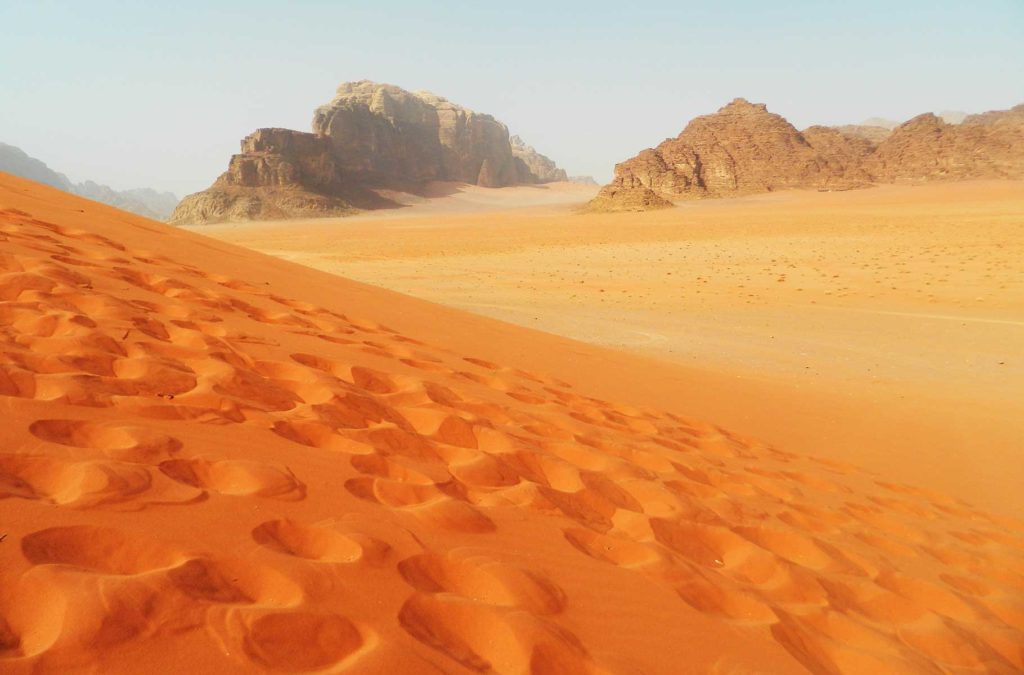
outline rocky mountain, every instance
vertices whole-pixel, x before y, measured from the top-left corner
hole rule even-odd
[[[314,111],[311,133],[280,129],[260,129],[242,140],[241,153],[232,157],[227,171],[206,191],[187,196],[173,213],[171,223],[185,224],[240,220],[343,215],[359,208],[377,208],[396,205],[375,192],[379,190],[416,191],[430,181],[453,181],[493,187],[564,180],[564,172],[524,143],[512,143],[506,126],[491,116],[471,111],[433,94],[423,92],[413,93],[391,85],[361,81],[340,84],[334,99]]]
[[[583,185],[589,185],[596,186],[600,184],[597,181],[593,176],[587,175],[582,175],[580,176],[569,176],[568,179],[569,182]]]
[[[885,126],[871,125],[865,124],[855,125],[843,125],[834,128],[845,135],[864,139],[876,145],[884,141],[898,124],[895,124],[891,127]]]
[[[665,205],[661,201],[685,198],[699,198],[756,193],[796,187],[852,187],[862,182],[862,175],[851,165],[848,177],[846,163],[832,160],[830,156],[838,148],[850,147],[850,154],[856,154],[863,140],[819,128],[808,139],[782,117],[767,110],[766,106],[737,98],[714,114],[698,117],[691,121],[681,134],[616,166],[613,182],[604,188],[590,206],[600,210],[634,209]]]
[[[524,183],[536,182],[541,183],[567,181],[568,177],[564,169],[558,168],[554,161],[536,151],[533,147],[528,145],[518,136],[511,136],[510,143],[513,155],[517,163],[517,168],[519,172],[519,182]]]
[[[812,126],[799,133],[815,152],[815,162],[816,172],[811,180],[806,184],[794,187],[813,187],[821,189],[847,189],[868,186],[873,178],[864,166],[876,146],[874,142],[856,134],[843,133],[840,129],[823,126]]]
[[[71,192],[73,184],[66,176],[51,169],[44,162],[30,156],[19,148],[0,142],[0,171],[4,172],[48,185],[64,191]]]
[[[162,192],[149,188],[137,188],[126,190],[114,190],[108,186],[88,180],[74,185],[71,191],[78,195],[157,220],[166,221],[180,200],[171,192]]]
[[[1008,110],[1000,111],[990,111],[978,114],[967,115],[960,123],[968,126],[977,124],[1003,126],[1016,126],[1024,124],[1024,104],[1020,104]]]
[[[850,189],[877,183],[950,179],[1024,177],[1024,106],[969,117],[955,126],[928,112],[890,130],[877,125],[816,126],[800,131],[762,105],[737,98],[714,114],[694,118],[680,135],[617,165],[614,178],[587,207],[591,210],[608,211],[660,208],[675,200],[740,195],[791,188]]]
[[[1024,177],[1024,103],[1006,111],[994,111],[966,117],[960,124],[953,125],[930,113],[920,115],[899,126],[872,154],[868,167],[876,182],[914,182],[927,180]]]
[[[872,117],[855,126],[859,126],[880,127],[890,131],[899,125],[900,121],[886,118],[876,117]]]
[[[0,143],[0,171],[32,180],[90,199],[157,220],[166,220],[171,214],[178,202],[177,197],[169,192],[161,192],[148,188],[142,188],[120,191],[89,180],[79,183],[74,183],[65,175],[55,171],[43,162],[30,156],[17,147]]]

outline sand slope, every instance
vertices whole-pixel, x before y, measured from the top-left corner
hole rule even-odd
[[[382,217],[209,227],[204,233],[348,277],[518,324],[681,364],[686,382],[660,403],[798,451],[857,463],[895,478],[925,484],[1002,513],[1024,516],[1024,458],[1020,454],[1024,432],[1024,181],[980,181],[827,193],[795,191],[733,199],[690,202],[676,209],[643,214],[573,215],[568,205],[523,208],[523,195],[500,190],[490,197],[506,209],[467,213],[465,199],[442,198]]]
[[[931,491],[893,482],[846,465],[797,455],[636,400],[670,390],[671,368],[404,298],[178,231],[18,179],[0,175],[0,403],[6,420],[0,438],[0,669],[4,672],[532,672],[536,673],[823,672],[1016,672],[1024,667],[1024,526]],[[557,377],[533,367],[561,362]]]

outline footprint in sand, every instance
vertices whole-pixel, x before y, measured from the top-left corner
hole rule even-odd
[[[70,447],[101,450],[106,456],[119,460],[141,463],[154,463],[173,458],[184,445],[177,439],[148,428],[72,419],[44,419],[33,422],[29,428],[31,434],[42,440]]]
[[[520,673],[555,673],[574,675],[594,672],[588,653],[575,635],[555,624],[528,613],[479,603],[458,596],[417,593],[408,599],[400,610],[398,618],[403,629],[419,641],[442,653],[464,667],[479,672]]]
[[[299,604],[303,598],[303,592],[297,585],[282,574],[265,566],[258,565],[247,559],[216,559],[202,557],[191,559],[167,572],[167,576],[175,588],[190,598],[213,603],[255,605],[274,607],[287,607]]]
[[[537,615],[553,615],[563,611],[567,601],[565,593],[555,584],[542,575],[476,555],[464,556],[453,553],[444,554],[425,553],[400,561],[398,569],[407,584],[424,593],[454,593],[478,602],[503,607],[517,607]]]
[[[305,612],[264,614],[251,622],[242,641],[245,654],[262,669],[296,672],[323,671],[348,659],[358,657],[359,653],[368,647],[367,630],[362,630],[348,619],[338,614]]]
[[[305,525],[288,520],[277,520],[263,523],[252,531],[252,537],[258,543],[270,549],[288,555],[326,563],[343,563],[354,562],[363,556],[363,547],[355,540],[328,527]]]
[[[298,480],[290,470],[256,462],[236,460],[209,460],[201,458],[187,459],[174,459],[161,462],[159,466],[160,471],[177,482],[204,490],[208,490],[230,496],[255,496],[290,501],[298,501],[305,498],[306,490],[305,484]]]
[[[103,506],[136,501],[139,495],[151,489],[153,477],[147,468],[119,462],[89,461],[73,462],[45,455],[0,454],[0,497],[16,497],[24,499],[48,501],[53,504],[78,508]]]
[[[181,563],[186,557],[179,552],[157,541],[128,534],[118,529],[83,525],[77,526],[55,527],[30,533],[21,539],[22,554],[34,565],[66,565],[94,572],[117,575],[136,575],[173,567]]]
[[[373,447],[356,441],[338,433],[337,429],[333,427],[318,421],[288,420],[278,420],[271,426],[271,431],[281,437],[298,444],[314,448],[355,455],[362,455],[374,452]]]

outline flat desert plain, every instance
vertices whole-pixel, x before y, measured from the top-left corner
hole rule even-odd
[[[660,406],[694,415],[792,450],[860,465],[893,479],[927,485],[1001,513],[1024,515],[1024,323],[1024,181],[993,181],[884,187],[844,192],[791,191],[741,198],[685,202],[673,209],[643,213],[578,215],[574,211],[594,190],[570,184],[489,190],[472,187],[404,209],[342,219],[205,226],[196,231],[340,275],[490,317],[675,364],[680,383]]]

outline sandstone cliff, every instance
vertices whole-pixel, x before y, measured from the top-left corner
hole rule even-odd
[[[313,120],[313,132],[329,139],[342,169],[374,183],[455,181],[494,187],[513,185],[519,181],[506,127],[489,115],[474,112],[429,93],[413,93],[394,86],[362,81],[340,85],[332,101],[316,109]]]
[[[543,183],[563,181],[569,180],[565,170],[558,168],[554,161],[536,151],[533,147],[528,145],[518,136],[511,136],[510,141],[512,153],[517,164],[518,178],[519,183]]]
[[[1007,111],[994,111],[966,117],[960,124],[953,125],[930,113],[920,115],[897,127],[872,155],[869,169],[877,182],[917,182],[933,180],[961,180],[979,178],[1008,178],[1024,176],[1024,104]]]
[[[343,215],[359,208],[378,208],[396,205],[377,194],[374,190],[396,190],[414,192],[430,181],[455,181],[490,187],[564,180],[565,174],[549,160],[524,144],[517,155],[506,126],[489,115],[478,113],[426,92],[412,93],[391,85],[363,81],[340,84],[334,99],[314,111],[311,133],[279,129],[260,129],[242,141],[241,153],[232,157],[228,170],[208,190],[186,197],[172,217],[172,223],[182,224],[240,220]]]
[[[812,180],[793,187],[815,187],[821,189],[847,189],[859,187],[865,187],[871,183],[872,177],[866,167],[869,158],[877,145],[870,140],[858,135],[845,133],[839,129],[822,126],[812,126],[802,131],[801,135],[815,152],[816,173]]]
[[[714,197],[755,193],[798,187],[851,187],[862,181],[856,163],[832,162],[781,116],[768,112],[765,106],[737,98],[714,114],[698,117],[691,121],[681,134],[616,166],[614,179],[589,206],[601,210],[635,209],[638,203],[661,204],[646,194],[638,199],[631,196],[631,191],[650,190],[665,200]],[[857,145],[837,132],[833,135],[824,133],[813,135],[824,146]],[[841,170],[832,172],[833,165]]]
[[[817,126],[799,132],[781,116],[768,112],[765,106],[737,98],[714,114],[693,119],[680,135],[617,165],[614,178],[586,208],[590,210],[611,211],[659,208],[674,200],[730,196],[792,188],[847,189],[883,182],[1012,177],[1024,177],[1024,106],[968,117],[955,126],[930,113],[915,118],[889,131],[883,128],[854,125],[836,128]]]
[[[177,224],[288,218],[347,214],[353,210],[352,205],[340,196],[344,189],[344,182],[334,159],[328,139],[309,133],[276,128],[257,129],[241,141],[241,152],[231,158],[228,168],[208,190],[187,196],[174,211],[171,222]]]

